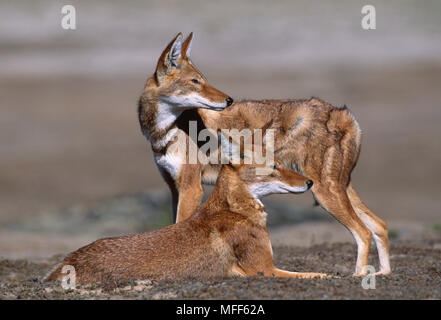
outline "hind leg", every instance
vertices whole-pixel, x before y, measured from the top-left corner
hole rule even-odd
[[[280,269],[274,267],[272,270],[270,270],[268,274],[271,276],[278,277],[302,278],[304,279],[315,278],[330,278],[332,277],[328,275],[323,273],[319,273],[299,272],[293,272]]]
[[[375,241],[379,257],[380,265],[380,269],[379,274],[388,274],[391,272],[389,256],[388,231],[386,222],[381,219],[372,212],[363,202],[353,187],[351,182],[346,191],[352,205],[354,209],[358,216],[373,234],[374,241]]]
[[[372,237],[371,231],[369,230],[357,215],[352,206],[344,187],[337,183],[322,184],[318,183],[314,185],[312,189],[314,193],[316,200],[341,223],[351,232],[357,243],[357,261],[354,276],[361,276],[367,273],[366,267],[368,262],[369,249]]]

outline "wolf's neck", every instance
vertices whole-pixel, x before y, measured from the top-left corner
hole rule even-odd
[[[233,212],[241,214],[259,224],[266,225],[266,214],[262,202],[254,197],[249,191],[246,184],[240,179],[233,170],[224,165],[222,168],[217,180],[215,188],[210,196],[203,205],[208,210],[213,210],[214,207],[217,212]]]
[[[179,130],[176,125],[177,118],[181,115],[182,111],[174,105],[161,100],[158,96],[151,96],[146,98],[145,105],[145,109],[142,116],[141,116],[143,132],[145,136],[149,139],[155,152],[159,152],[167,146],[169,142],[173,140]]]

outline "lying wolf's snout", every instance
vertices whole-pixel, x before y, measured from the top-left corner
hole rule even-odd
[[[312,180],[308,180],[307,179],[306,184],[309,190],[313,185],[313,181]]]
[[[230,97],[229,96],[226,100],[227,106],[231,106],[233,103],[233,99]]]

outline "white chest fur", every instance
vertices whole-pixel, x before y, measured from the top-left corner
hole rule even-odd
[[[154,156],[156,164],[161,168],[170,174],[170,175],[173,179],[177,179],[179,177],[179,173],[185,159],[178,153],[171,152],[167,152],[167,153],[163,155],[159,154],[155,154]]]

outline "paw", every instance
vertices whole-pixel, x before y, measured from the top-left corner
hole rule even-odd
[[[386,276],[391,274],[391,270],[389,269],[387,270],[381,270],[375,273],[376,276]]]
[[[391,273],[390,269],[385,269],[374,273],[362,272],[356,272],[351,276],[356,277],[364,277],[369,274],[372,274],[376,276],[385,276],[390,274]]]

